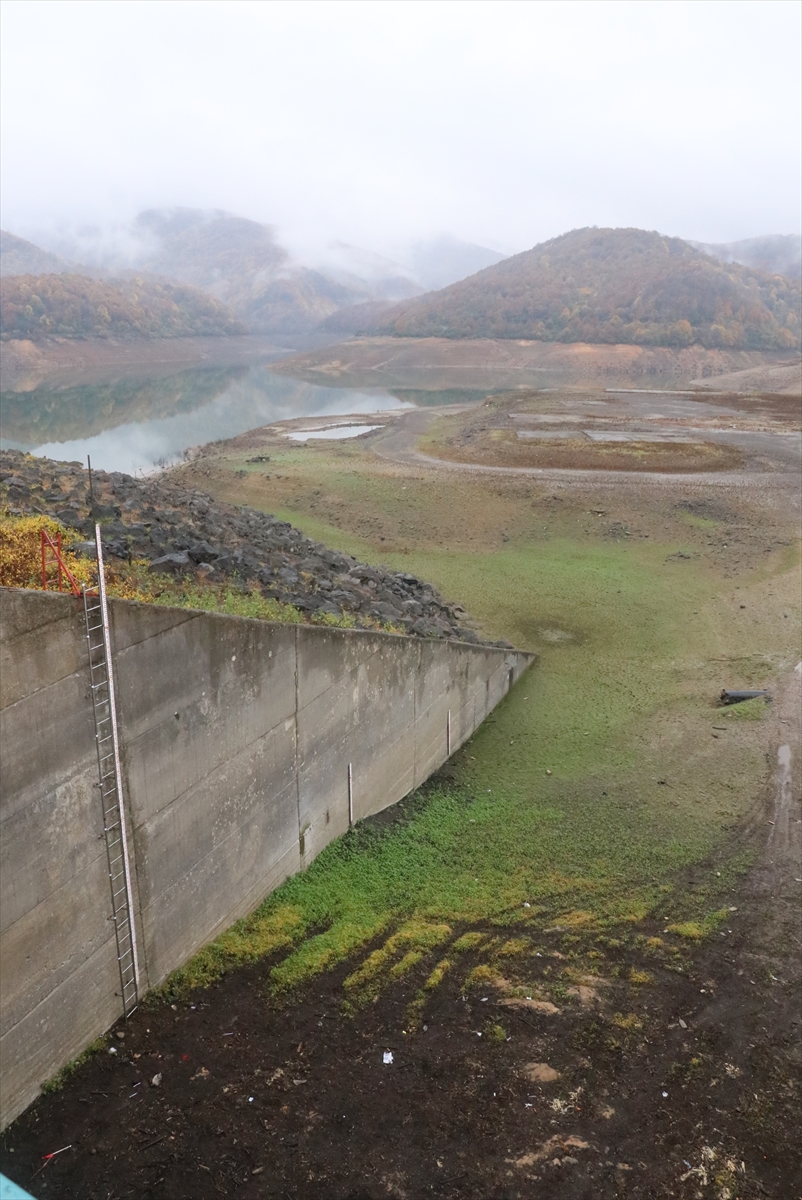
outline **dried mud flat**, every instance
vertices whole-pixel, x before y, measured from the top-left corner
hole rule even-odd
[[[444,408],[413,411],[388,422],[388,433],[374,437],[379,455],[402,462],[473,471],[561,473],[578,479],[604,475],[618,480],[634,475],[671,476],[676,480],[693,475],[750,484],[760,473],[798,472],[802,407],[798,395],[766,394],[756,397],[724,392],[718,394],[631,389],[540,390],[521,388],[488,397],[484,403],[456,410]]]

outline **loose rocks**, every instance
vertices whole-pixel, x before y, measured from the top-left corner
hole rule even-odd
[[[176,575],[198,575],[211,582],[230,581],[239,586],[258,585],[264,595],[293,605],[306,614],[351,615],[359,627],[380,621],[417,636],[479,641],[476,633],[458,624],[464,610],[448,606],[431,586],[409,574],[367,565],[311,540],[289,524],[249,508],[223,504],[198,491],[186,490],[166,476],[136,479],[122,473],[94,471],[95,514],[102,527],[105,554],[119,558],[148,560],[152,572]],[[93,517],[89,507],[88,474],[78,463],[60,463],[10,450],[0,452],[0,494],[10,513],[52,515],[77,532],[73,549],[92,554]]]

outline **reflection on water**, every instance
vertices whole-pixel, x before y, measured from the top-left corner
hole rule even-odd
[[[243,367],[213,367],[181,371],[173,375],[58,389],[52,385],[25,393],[2,393],[2,445],[61,460],[85,461],[88,454],[97,468],[132,473],[177,461],[188,447],[226,438],[271,422],[299,417],[374,412],[391,408],[410,407],[410,400],[401,400],[385,392],[324,387],[272,373],[266,365]]]
[[[505,391],[505,386],[498,386],[494,379],[489,379],[486,386],[480,389],[467,387],[457,388],[451,387],[434,390],[404,388],[393,386],[388,390],[404,405],[411,404],[417,407],[424,407],[457,404],[479,403],[490,395]],[[517,379],[515,385],[508,386],[519,386]]]
[[[100,384],[36,390],[22,393],[8,392],[2,394],[3,436],[28,445],[39,445],[88,438],[115,427],[193,411],[209,403],[228,389],[231,384],[247,374],[248,366],[226,366],[207,370],[187,369],[173,375],[119,380]]]
[[[340,424],[335,427],[288,434],[290,440],[301,441],[307,441],[311,439],[332,440],[353,438],[382,427],[378,425],[364,425]]]

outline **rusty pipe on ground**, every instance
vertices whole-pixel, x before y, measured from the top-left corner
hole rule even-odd
[[[766,700],[771,701],[771,694],[766,690],[733,690],[723,689],[720,694],[720,700],[723,705],[729,705],[760,697],[764,697]]]

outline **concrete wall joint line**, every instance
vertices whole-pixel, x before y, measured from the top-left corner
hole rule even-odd
[[[148,807],[148,814],[144,823],[148,823],[173,806],[191,795],[193,791],[211,780],[230,765],[231,760],[252,755],[261,742],[280,731],[288,717],[282,719],[279,723],[261,731],[250,740],[239,745],[232,757],[217,763],[202,775],[197,776],[183,789],[174,791],[159,808]],[[153,732],[144,731],[132,739],[126,741],[126,747],[132,751],[146,745]],[[135,827],[142,828],[142,822]]]
[[[147,633],[140,637],[135,637],[125,643],[116,653],[117,658],[120,659],[127,654],[148,641],[153,637],[173,631],[183,625],[208,615],[204,610],[178,609],[159,606],[164,611],[170,612],[176,618],[171,624],[166,625],[155,634]],[[135,605],[142,608],[148,607],[145,603],[133,601],[120,601],[113,597],[110,606],[110,612],[114,614],[119,604],[123,603]],[[223,617],[228,614],[215,614]],[[115,621],[112,616],[112,627]]]
[[[293,759],[294,763],[295,792],[296,804],[296,833],[300,853],[302,827],[301,808],[300,778],[299,739],[299,718],[300,714],[299,697],[299,629],[295,625],[293,642],[294,646],[294,680],[295,716],[293,733],[294,749]]]
[[[169,610],[114,600],[112,628],[120,681],[120,736],[126,785],[123,789],[130,824],[134,918],[140,941],[144,987],[154,986],[262,899],[348,828],[348,764],[353,764],[354,820],[382,810],[418,785],[447,758],[447,710],[452,714],[451,752],[471,736],[480,720],[506,693],[531,656],[480,647],[368,632],[290,627],[201,611]],[[8,589],[3,594],[4,613],[19,633],[15,671],[32,677],[32,692],[9,703],[16,715],[10,761],[24,760],[27,731],[44,714],[59,756],[20,776],[0,804],[0,816],[17,870],[0,872],[0,904],[15,914],[3,967],[18,981],[6,1011],[14,1023],[2,1039],[5,1069],[1,1122],[11,1121],[35,1096],[42,1079],[52,1076],[116,1018],[114,933],[102,941],[99,922],[86,914],[108,912],[107,881],[99,868],[82,889],[54,872],[51,794],[53,769],[72,781],[59,806],[58,850],[72,879],[104,856],[94,815],[100,805],[86,768],[95,746],[70,736],[81,702],[91,725],[91,698],[71,686],[72,709],[60,715],[57,695],[37,697],[36,674],[43,662],[66,678],[85,679],[85,631],[70,597]],[[193,706],[209,672],[216,670],[225,649],[225,687],[212,697],[210,714],[183,724],[175,738],[164,725],[165,709],[154,704],[153,671],[167,672],[164,692],[177,709]],[[19,918],[11,902],[20,871],[26,872],[28,895],[43,898]],[[57,902],[65,941],[55,954],[45,921]],[[40,945],[42,969],[33,973],[24,964]],[[192,622],[192,634],[165,642],[159,639]],[[355,710],[354,684],[363,677],[371,688],[367,696],[361,686]],[[57,615],[45,622],[41,637],[25,636],[42,627],[42,613]],[[40,905],[43,925],[37,945],[36,932]],[[32,937],[17,922],[29,917]]]

